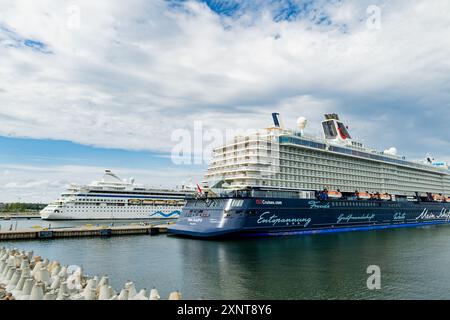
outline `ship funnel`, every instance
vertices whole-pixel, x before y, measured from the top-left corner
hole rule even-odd
[[[279,118],[279,114],[277,113],[272,113],[272,116],[275,127],[280,127]]]
[[[275,127],[280,128],[282,128],[283,127],[281,121],[280,114],[278,113],[272,113],[272,116]]]
[[[325,119],[322,123],[324,134],[325,139],[334,141],[342,143],[349,143],[352,139],[348,131],[348,127],[344,125],[337,114],[326,114]]]

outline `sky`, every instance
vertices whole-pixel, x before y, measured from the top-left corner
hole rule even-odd
[[[279,112],[287,127],[295,127],[299,115],[308,118],[307,133],[320,134],[320,123],[324,113],[335,112],[347,123],[354,138],[380,150],[395,146],[408,159],[419,160],[430,154],[439,160],[450,161],[450,49],[450,2],[445,0],[378,1],[316,0],[151,0],[77,0],[0,0],[0,202],[20,201],[47,202],[57,197],[68,183],[87,183],[100,177],[104,169],[111,169],[124,178],[134,177],[137,182],[148,185],[169,187],[201,181],[212,147],[225,141],[229,130],[259,129],[271,124],[271,112]],[[194,149],[191,160],[180,164],[171,157],[181,138],[188,136]],[[198,147],[195,128],[199,126],[203,143]],[[211,132],[222,134],[222,138],[210,142]]]

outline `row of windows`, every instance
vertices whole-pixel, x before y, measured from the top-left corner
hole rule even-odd
[[[79,198],[75,199],[78,201],[91,202],[97,202],[101,201],[106,202],[106,201],[113,202],[126,202],[128,201],[120,199],[116,199],[106,198],[108,199],[100,198],[93,198],[95,199],[89,198]]]
[[[277,187],[295,189],[316,190],[320,190],[326,187],[326,188],[334,190],[339,189],[348,192],[352,192],[356,189],[372,192],[387,192],[393,194],[413,195],[416,191],[438,193],[450,194],[450,187],[443,192],[443,188],[431,188],[421,191],[416,185],[391,187],[371,184],[358,183],[352,182],[353,183],[329,184],[307,183],[291,182],[272,180],[244,180],[242,181],[234,181],[230,182],[231,185],[237,187],[242,187],[250,185],[266,187]]]
[[[108,210],[119,211],[134,210],[132,211],[141,210],[148,211],[149,209],[150,208],[144,207],[143,208],[137,207],[129,207],[126,209],[118,208],[120,209],[114,209],[116,210],[109,208],[102,209],[95,207],[78,207],[75,209],[65,208],[65,210],[82,211],[82,210],[95,211],[103,211]],[[173,206],[171,207],[165,206],[163,207],[161,206],[157,207],[152,207],[152,210],[169,210],[178,209],[181,207],[177,207]]]
[[[424,166],[406,161],[405,158],[399,159],[394,159],[381,155],[368,153],[346,148],[334,146],[329,146],[328,150],[335,152],[343,154],[350,155],[375,160],[382,161],[390,163],[397,165],[405,165],[414,167],[419,168],[424,168]],[[318,143],[304,140],[294,137],[288,137],[284,136],[279,138],[280,143],[288,143],[306,146],[312,148],[326,150],[326,145],[322,143]]]
[[[435,174],[401,167],[395,167],[391,165],[387,165],[354,159],[351,159],[340,156],[334,156],[330,157],[333,160],[326,160],[328,165],[326,166],[320,164],[323,157],[327,158],[329,155],[307,150],[303,150],[301,151],[310,156],[299,156],[305,158],[306,163],[300,163],[297,161],[280,161],[280,164],[297,168],[319,169],[327,172],[332,171],[343,172],[348,174],[357,173],[364,175],[391,177],[401,177],[410,179],[414,179],[418,181],[427,181],[433,183],[435,183],[438,179],[440,183],[442,175]]]
[[[75,212],[94,213],[103,213],[108,212],[112,213],[123,212],[135,212],[133,213],[140,212],[147,213],[150,211],[145,211],[127,210],[120,211],[108,210],[66,210],[63,212]]]
[[[377,179],[369,178],[362,176],[355,175],[351,175],[339,178],[324,177],[321,175],[310,175],[312,176],[294,175],[280,174],[276,176],[277,180],[288,182],[290,181],[295,183],[298,182],[308,182],[319,183],[325,185],[335,185],[345,183],[347,186],[352,185],[384,186],[389,187],[417,187],[429,189],[434,189],[436,188],[441,189],[443,185],[442,183],[420,183],[416,181],[401,181],[389,179]]]
[[[331,206],[338,207],[378,207],[382,206],[395,207],[400,207],[400,203],[386,203],[382,204],[378,202],[364,201],[354,201],[344,202],[340,201],[338,202],[330,202]]]

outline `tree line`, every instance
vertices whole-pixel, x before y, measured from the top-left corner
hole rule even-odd
[[[45,208],[46,204],[34,203],[0,203],[0,212],[18,212],[35,211],[39,211]]]

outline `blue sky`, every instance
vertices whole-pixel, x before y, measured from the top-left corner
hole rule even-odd
[[[309,120],[308,133],[320,134],[319,125],[324,113],[337,112],[346,120],[354,137],[380,150],[394,146],[410,159],[421,159],[429,152],[439,159],[450,161],[450,132],[447,128],[450,119],[450,41],[448,34],[450,2],[442,0],[387,1],[305,0],[171,0],[93,1],[65,1],[47,0],[45,4],[23,0],[2,0],[0,14],[0,202],[26,198],[32,201],[51,201],[68,182],[84,183],[96,179],[104,168],[111,168],[124,178],[134,176],[138,182],[153,185],[175,186],[187,181],[201,181],[206,164],[178,165],[172,162],[170,156],[177,142],[174,136],[179,131],[192,133],[195,125],[200,121],[205,131],[215,129],[223,133],[230,129],[258,129],[270,124],[270,112],[280,112],[288,126],[295,127],[295,118],[305,115]],[[203,150],[207,155],[213,144],[207,144]],[[373,16],[374,4],[381,15]],[[375,16],[380,26],[370,23]]]
[[[144,169],[153,166],[161,167],[167,165],[167,159],[162,155],[146,151],[137,151],[94,147],[78,144],[68,141],[37,139],[18,138],[0,137],[0,145],[3,151],[0,155],[2,163],[11,163],[23,165],[32,164],[44,166],[48,166],[65,164],[94,166],[98,166],[106,168],[113,167],[118,167],[125,163],[130,167]]]

